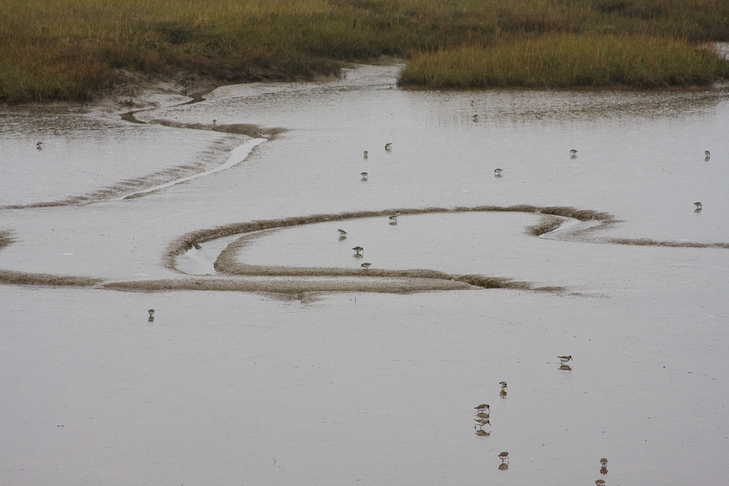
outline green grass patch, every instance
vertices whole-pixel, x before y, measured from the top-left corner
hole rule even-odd
[[[623,86],[646,88],[678,86],[706,85],[722,78],[729,78],[729,63],[718,57],[711,49],[698,49],[687,41],[645,36],[634,37],[597,34],[591,35],[549,34],[540,37],[497,42],[493,47],[467,46],[415,55],[400,75],[399,84],[403,86],[420,86],[432,88],[545,87],[600,87]]]
[[[447,50],[460,46],[487,47],[508,39],[519,40],[554,33],[592,36],[596,33],[686,39],[690,42],[729,41],[729,0],[509,0],[242,0],[4,0],[0,22],[0,101],[86,100],[124,81],[123,70],[167,77],[191,73],[223,83],[267,79],[308,79],[318,74],[337,74],[345,61],[366,61],[382,56],[397,56],[409,59],[414,53]]]

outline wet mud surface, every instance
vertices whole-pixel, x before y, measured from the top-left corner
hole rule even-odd
[[[398,66],[359,66],[341,80],[226,86],[195,99],[171,91],[140,94],[121,102],[82,106],[0,107],[0,365],[3,484],[503,484],[719,484],[726,476],[729,441],[724,419],[729,398],[729,314],[725,303],[729,285],[729,138],[729,92],[726,87],[686,91],[636,92],[485,91],[468,93],[407,91],[394,87]]]

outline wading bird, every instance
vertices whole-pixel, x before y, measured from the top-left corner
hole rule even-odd
[[[501,177],[501,174],[503,170],[500,168],[496,168],[494,171],[494,176],[497,177]]]
[[[395,225],[393,224],[397,224],[397,219],[398,217],[401,213],[398,211],[389,216],[389,223]]]
[[[38,150],[42,150],[42,146],[43,142],[41,141],[40,141],[36,143],[36,149]]]
[[[368,152],[366,149],[363,153],[363,157],[364,159],[368,159]]]
[[[149,316],[148,321],[150,322],[154,321],[154,313],[155,313],[154,309],[149,309],[148,312]]]
[[[363,263],[362,262],[361,267],[365,270],[367,270],[371,265],[371,263],[367,262]]]
[[[385,148],[386,151],[390,151],[392,148],[392,143],[386,143]]]
[[[566,355],[568,356],[558,356],[559,361],[563,364],[572,360],[572,356],[570,355]]]
[[[570,152],[570,157],[572,158],[576,158],[577,154],[577,150],[575,149],[571,149]]]
[[[368,173],[366,172],[362,172],[360,173],[361,177],[362,182],[363,181],[367,181],[368,179]]]
[[[356,256],[364,256],[362,255],[363,249],[364,248],[360,246],[356,246],[356,247],[351,248],[356,251],[355,257]]]
[[[710,151],[706,150],[705,153],[705,161],[709,161],[711,156]]]
[[[481,404],[475,407],[474,408],[474,409],[480,412],[486,413],[490,413],[490,405],[488,404]]]
[[[696,202],[694,203],[696,207],[696,211],[701,211],[703,208],[703,206],[701,202]]]
[[[347,237],[347,233],[346,231],[342,229],[338,229],[338,231],[340,238],[345,238]]]

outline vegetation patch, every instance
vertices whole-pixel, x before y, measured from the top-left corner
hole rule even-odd
[[[501,41],[490,47],[470,45],[414,55],[399,77],[400,86],[420,86],[432,88],[479,88],[504,87],[548,88],[625,86],[644,88],[707,85],[719,79],[729,78],[729,62],[722,59],[711,49],[699,49],[686,41],[658,37],[602,35],[549,34],[535,38]]]
[[[0,22],[0,100],[15,102],[62,100],[83,101],[130,81],[128,72],[175,79],[197,76],[219,84],[255,80],[311,79],[318,75],[338,75],[345,62],[373,60],[386,55],[408,59],[414,54],[459,51],[466,45],[476,49],[513,43],[518,44],[552,34],[571,34],[588,41],[608,32],[619,37],[641,35],[663,39],[683,39],[692,43],[729,40],[729,2],[712,0],[584,0],[579,2],[558,0],[398,0],[207,0],[203,2],[188,0],[3,0]]]

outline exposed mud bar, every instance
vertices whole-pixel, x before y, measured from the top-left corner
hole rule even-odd
[[[236,278],[216,277],[199,278],[118,282],[104,284],[104,288],[118,290],[152,292],[178,290],[233,291],[285,294],[298,294],[322,292],[368,292],[391,293],[410,293],[426,291],[453,290],[466,290],[475,288],[467,283],[453,280],[408,278],[354,278],[344,279],[333,277],[306,278],[302,277],[272,278],[261,279],[240,277]]]
[[[237,290],[291,293],[337,291],[405,292],[483,288],[513,289],[546,292],[565,292],[563,287],[538,287],[528,282],[516,281],[509,278],[478,275],[452,275],[428,269],[394,270],[246,265],[235,261],[235,254],[241,242],[236,242],[221,252],[214,264],[215,268],[223,277],[173,281],[127,282],[110,284],[106,287],[142,290],[169,290],[175,288],[187,288],[191,284],[195,289],[216,290]],[[190,249],[208,241],[226,237],[299,225],[360,218],[387,216],[396,212],[403,214],[455,213],[462,212],[525,212],[545,215],[540,223],[527,229],[528,233],[537,236],[556,229],[566,217],[587,221],[613,222],[614,218],[606,213],[566,207],[540,207],[524,205],[508,206],[488,206],[445,208],[395,209],[315,215],[240,223],[209,229],[200,230],[184,235],[169,247],[165,260],[166,266],[175,270],[175,259]],[[242,280],[230,280],[235,276]]]
[[[533,284],[504,277],[492,277],[478,274],[454,275],[427,269],[395,270],[246,265],[235,261],[236,250],[243,242],[237,241],[221,252],[214,265],[220,275],[207,277],[193,276],[173,279],[106,282],[99,278],[80,276],[61,276],[0,270],[0,284],[86,287],[93,286],[115,290],[150,292],[180,290],[237,291],[294,295],[327,292],[358,292],[407,293],[427,291],[484,289],[510,289],[557,293],[566,293],[566,288],[553,286],[538,287]],[[602,212],[565,207],[539,207],[527,205],[506,206],[488,206],[445,208],[397,209],[326,214],[239,223],[188,233],[171,244],[164,258],[164,265],[174,270],[176,258],[199,244],[220,238],[298,225],[372,217],[381,217],[398,212],[402,214],[453,213],[464,212],[524,212],[544,215],[539,223],[526,229],[528,234],[540,237],[559,228],[565,218],[594,223],[590,228],[575,231],[582,234],[618,221],[610,215]],[[729,248],[729,243],[706,243],[659,241],[648,239],[600,239],[592,237],[584,241],[623,245],[701,248]],[[0,230],[0,249],[13,243],[12,232]]]
[[[651,239],[635,239],[615,238],[611,238],[606,240],[609,243],[621,245],[644,246],[656,246],[678,248],[718,248],[729,249],[729,243],[718,242],[718,243],[681,242],[669,241],[659,241]]]
[[[97,285],[101,283],[102,279],[98,278],[81,276],[62,276],[46,274],[17,272],[13,271],[0,270],[0,283],[11,285],[29,285],[62,287],[89,287]]]
[[[225,237],[244,234],[258,231],[331,221],[387,216],[397,212],[403,215],[408,215],[440,213],[479,212],[520,212],[541,214],[545,216],[537,225],[527,228],[527,232],[535,236],[539,236],[559,227],[561,220],[555,216],[572,218],[582,221],[598,221],[602,224],[618,222],[609,213],[566,207],[540,207],[528,205],[515,205],[513,206],[487,206],[444,208],[435,207],[418,209],[391,209],[379,211],[362,211],[333,214],[324,214],[268,220],[238,223],[207,229],[203,229],[185,234],[171,244],[165,256],[165,265],[171,269],[175,269],[175,259],[190,249],[203,243]],[[226,268],[218,268],[218,271],[227,272]]]
[[[191,123],[184,123],[161,119],[154,119],[147,122],[150,124],[156,124],[174,128],[179,128],[214,131],[242,135],[252,138],[265,138],[271,141],[287,129],[273,126],[268,128],[253,124],[213,124]]]

